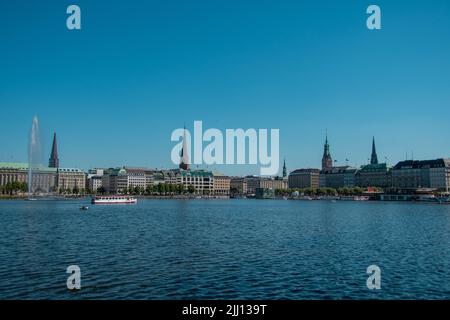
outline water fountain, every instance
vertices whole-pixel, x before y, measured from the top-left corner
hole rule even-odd
[[[35,182],[33,179],[33,173],[40,169],[41,163],[41,148],[39,132],[39,121],[37,116],[34,116],[30,132],[28,151],[28,165],[29,163],[28,172],[28,198],[32,199],[35,193],[35,191],[39,189],[39,185],[33,182]]]

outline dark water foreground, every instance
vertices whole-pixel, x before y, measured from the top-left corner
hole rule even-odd
[[[450,299],[450,206],[406,203],[259,200],[141,200],[136,206],[91,206],[88,211],[80,211],[79,206],[87,201],[6,201],[0,201],[0,299],[368,299]],[[74,263],[81,268],[81,291],[70,293],[66,287],[66,268]],[[366,288],[367,266],[377,264],[382,270],[382,290],[371,291]]]

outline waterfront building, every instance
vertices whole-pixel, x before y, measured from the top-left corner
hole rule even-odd
[[[397,163],[392,170],[392,187],[395,189],[409,189],[430,188],[448,192],[450,185],[450,159],[445,159],[442,158],[434,160],[408,160]]]
[[[219,196],[229,196],[230,194],[231,181],[230,177],[224,175],[219,173],[213,173],[213,194]]]
[[[283,177],[269,177],[251,176],[247,176],[243,179],[245,179],[247,186],[247,194],[255,194],[257,188],[276,189],[287,189],[288,187],[288,182],[287,180],[282,178]]]
[[[122,193],[124,190],[128,188],[128,178],[125,168],[110,168],[105,170],[102,179],[102,185],[105,191],[106,192],[112,194]]]
[[[244,178],[247,184],[247,194],[255,194],[256,190],[256,189],[260,187],[260,182],[262,178],[258,176],[247,176]]]
[[[71,191],[75,190],[84,191],[86,184],[86,175],[81,169],[73,168],[58,168],[57,171],[57,186],[60,191],[70,190]]]
[[[89,169],[88,172],[86,179],[86,189],[90,190],[94,192],[98,191],[103,185],[102,181],[104,173],[104,169],[100,169],[96,168],[94,169]]]
[[[147,184],[147,176],[146,172],[149,170],[142,168],[123,167],[126,172],[127,178],[127,187],[130,188],[135,188],[137,187],[143,190],[146,188]]]
[[[367,187],[373,187],[386,188],[391,187],[392,183],[391,174],[391,169],[386,163],[372,164],[373,163],[366,165],[362,166],[356,173],[355,178],[355,186],[366,188]]]
[[[320,169],[297,169],[290,173],[288,179],[288,184],[289,188],[319,188],[319,183]]]
[[[4,186],[9,183],[18,182],[23,182],[28,183],[28,164],[22,163],[0,163],[0,186]]]
[[[96,192],[103,187],[103,177],[101,176],[92,176],[86,179],[87,183],[86,188],[92,191],[92,192]]]
[[[247,180],[243,177],[232,177],[230,183],[230,189],[231,189],[233,193],[242,194],[246,194],[248,193]]]
[[[136,168],[124,168],[110,168],[105,170],[102,179],[102,186],[105,192],[113,194],[122,193],[130,188],[139,187],[145,189],[146,187],[146,179],[144,171],[140,169]]]
[[[155,174],[155,179],[154,184],[164,183],[169,184],[180,184],[181,182],[181,170],[179,169],[173,169],[169,170],[163,170],[157,173],[158,175],[157,177]]]
[[[319,178],[319,187],[337,188],[348,187],[355,187],[355,176],[357,169],[349,166],[336,166],[323,170],[321,170]]]
[[[39,166],[33,169],[31,190],[35,193],[50,193],[56,191],[56,182],[57,172],[56,168],[52,168]],[[9,183],[20,182],[28,184],[29,165],[26,163],[0,163],[0,186],[5,186]]]
[[[280,189],[284,190],[288,188],[288,182],[287,180],[280,177],[267,178],[263,177],[265,178],[261,178],[259,186],[260,188],[275,189],[273,190]]]
[[[213,186],[214,180],[213,173],[209,171],[203,170],[180,170],[180,176],[181,180],[180,182],[186,189],[190,186],[194,187],[196,194],[205,195],[213,195]]]

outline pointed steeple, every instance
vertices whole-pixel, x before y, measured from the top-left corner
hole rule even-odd
[[[49,167],[52,168],[59,168],[59,163],[58,152],[57,143],[56,132],[54,132],[52,147],[52,148],[49,160]]]
[[[284,161],[283,165],[283,169],[282,173],[284,179],[285,178],[287,177],[287,172],[285,158]]]
[[[372,146],[372,150],[371,159],[370,163],[373,164],[378,164],[378,159],[376,151],[375,142],[375,140],[373,136]]]
[[[184,125],[183,142],[182,149],[180,155],[180,161],[179,168],[185,170],[189,170],[189,160],[187,143],[186,136],[186,129]]]
[[[322,170],[332,168],[332,159],[330,151],[330,149],[328,141],[327,130],[326,132],[326,137],[324,146],[324,150],[322,160]]]

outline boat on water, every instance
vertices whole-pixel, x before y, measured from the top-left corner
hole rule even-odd
[[[345,201],[368,201],[369,199],[369,197],[367,196],[342,196],[341,195],[340,200]]]
[[[450,196],[448,197],[437,197],[437,202],[440,204],[450,204]]]
[[[129,196],[113,195],[109,196],[97,196],[93,198],[92,197],[91,203],[94,204],[135,204],[137,203],[137,199],[133,197]]]
[[[424,202],[438,202],[438,198],[433,194],[428,194],[430,195],[420,195],[417,199],[417,201]]]
[[[428,197],[421,197],[417,200],[419,201],[424,202],[432,202],[442,204],[450,204],[450,196],[430,196]]]

